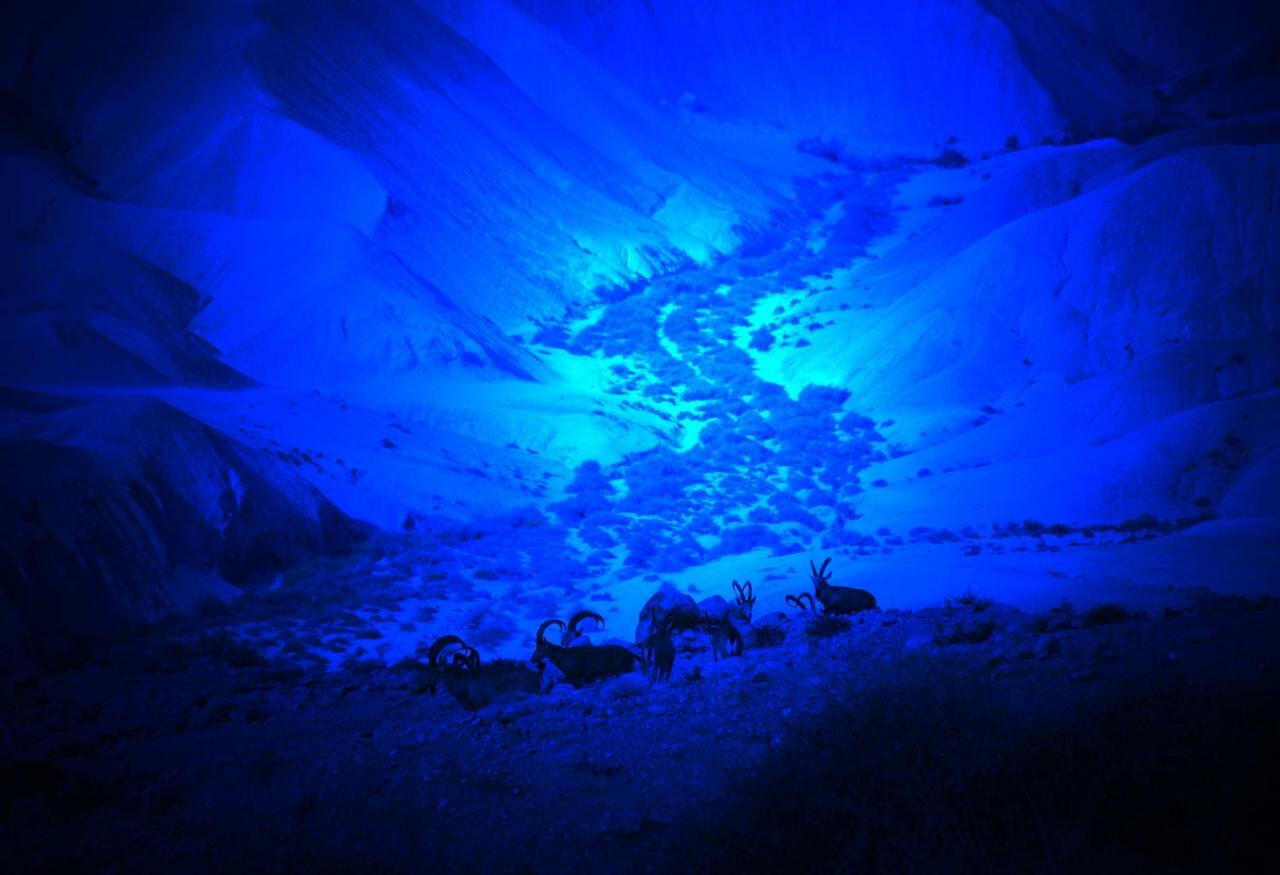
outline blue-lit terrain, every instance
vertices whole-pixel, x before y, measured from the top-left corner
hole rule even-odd
[[[9,3],[0,37],[0,831],[7,872],[1222,872],[1239,870],[1270,837],[1267,806],[1280,774],[1280,11],[1254,0],[389,0]]]

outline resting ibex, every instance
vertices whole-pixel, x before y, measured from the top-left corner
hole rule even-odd
[[[606,623],[601,615],[590,610],[583,609],[578,611],[571,616],[561,638],[561,645],[566,647],[573,646],[584,646],[588,643],[584,632],[578,628],[578,624],[586,619],[591,619],[597,622],[602,629]]]
[[[541,674],[524,664],[513,660],[498,660],[482,665],[478,652],[456,636],[450,634],[435,641],[428,652],[429,689],[434,695],[439,682],[443,680],[445,687],[464,708],[474,710],[523,694],[535,694],[541,692]],[[439,660],[445,649],[454,646],[459,647],[444,664]]]
[[[557,618],[543,621],[537,632],[535,648],[530,660],[541,665],[548,660],[553,664],[574,684],[629,673],[642,658],[623,646],[613,644],[596,646],[568,647],[551,643],[545,639],[546,630],[554,625],[566,631],[565,623]]]
[[[786,595],[785,600],[786,604],[790,605],[801,611],[806,611],[812,613],[816,613],[816,604],[813,595],[807,592],[804,592],[797,595]]]
[[[835,586],[829,583],[830,574],[825,571],[832,560],[828,556],[820,568],[815,567],[812,559],[810,561],[815,598],[822,604],[824,614],[847,614],[877,608],[876,599],[871,593],[863,589]]]

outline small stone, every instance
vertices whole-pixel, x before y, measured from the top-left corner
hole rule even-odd
[[[1092,682],[1101,678],[1101,673],[1095,669],[1083,669],[1071,673],[1070,678],[1074,681],[1082,683]]]
[[[931,635],[924,633],[916,633],[909,636],[904,643],[904,652],[913,652],[921,650],[929,646],[933,640]]]
[[[1040,638],[1036,643],[1034,651],[1035,657],[1040,660],[1046,660],[1060,653],[1061,649],[1061,643],[1058,638],[1050,636],[1046,636]]]

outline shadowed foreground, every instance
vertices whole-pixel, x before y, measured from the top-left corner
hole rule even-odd
[[[797,615],[784,620],[785,641],[716,663],[702,634],[683,635],[672,682],[651,686],[637,675],[576,690],[557,683],[549,695],[468,714],[446,695],[428,696],[417,665],[305,669],[230,643],[213,628],[158,631],[79,670],[6,684],[3,768],[4,843],[20,871],[542,871],[567,865],[601,871],[766,871],[1224,871],[1237,868],[1261,839],[1264,800],[1278,778],[1273,743],[1280,727],[1275,647],[1280,615],[1272,602],[1187,593],[1186,607],[1143,618],[1116,607],[1032,615],[973,599],[930,610],[869,612],[847,623]]]

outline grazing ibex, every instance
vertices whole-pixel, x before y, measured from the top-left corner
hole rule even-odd
[[[612,644],[596,646],[566,647],[547,641],[545,635],[548,628],[554,625],[560,627],[563,632],[568,630],[560,619],[551,619],[543,622],[537,631],[535,648],[530,660],[541,665],[548,660],[554,665],[572,682],[576,684],[627,673],[633,670],[641,657],[621,645]]]
[[[786,604],[793,606],[798,610],[812,613],[816,613],[817,608],[813,595],[807,592],[804,592],[797,595],[786,595],[785,600]]]
[[[823,605],[823,614],[847,614],[877,608],[875,596],[863,589],[835,586],[829,583],[830,574],[825,571],[832,560],[828,556],[820,568],[815,567],[812,559],[810,561],[815,598]]]
[[[751,581],[747,581],[741,586],[735,579],[732,584],[736,599],[733,604],[728,603],[722,596],[716,595],[703,600],[698,606],[702,624],[707,627],[724,622],[743,623],[750,624],[756,599],[753,593]]]
[[[582,620],[591,619],[597,622],[600,628],[604,627],[605,621],[601,614],[583,608],[572,615],[561,637],[561,645],[566,647],[573,646],[585,646],[589,644],[585,633],[577,627]]]
[[[744,645],[741,634],[735,626],[728,622],[722,622],[708,627],[712,642],[713,660],[718,661],[721,657],[742,656]]]
[[[669,617],[661,612],[655,604],[650,610],[651,633],[638,644],[649,668],[650,679],[654,681],[668,680],[671,676],[676,653],[675,645],[671,635]]]
[[[428,652],[429,690],[434,694],[440,681],[444,682],[445,687],[465,709],[474,710],[524,694],[535,694],[541,692],[541,674],[524,664],[513,660],[498,660],[482,665],[478,652],[457,636],[449,635],[435,641]],[[455,646],[459,648],[443,664],[440,659],[444,650]]]

